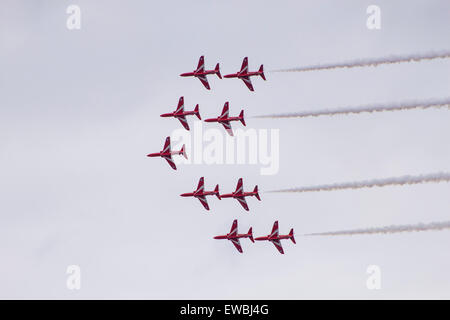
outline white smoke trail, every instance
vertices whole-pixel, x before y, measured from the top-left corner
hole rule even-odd
[[[364,113],[384,112],[393,111],[403,111],[407,110],[420,109],[441,108],[446,107],[450,109],[450,97],[439,100],[433,100],[418,102],[406,102],[387,105],[382,104],[369,106],[355,107],[347,107],[336,109],[328,109],[313,111],[308,111],[292,113],[278,114],[256,116],[253,118],[299,118],[314,117],[325,116],[344,115]]]
[[[375,67],[379,65],[386,64],[394,64],[408,62],[416,62],[424,60],[444,59],[450,57],[450,51],[445,51],[443,52],[434,52],[426,54],[420,54],[401,56],[391,56],[379,58],[367,59],[361,59],[339,63],[331,64],[321,64],[302,67],[285,69],[275,70],[270,71],[272,72],[302,72],[322,70],[344,68],[350,68],[371,66]]]
[[[352,235],[379,234],[388,234],[406,232],[432,231],[437,231],[441,230],[450,229],[450,221],[443,222],[434,222],[426,224],[422,223],[417,224],[413,225],[395,225],[380,227],[361,229],[348,230],[328,232],[318,233],[304,234],[304,236],[329,236]]]
[[[411,175],[404,176],[370,180],[355,182],[350,182],[333,184],[312,186],[308,187],[302,187],[269,191],[268,192],[276,193],[307,192],[311,192],[330,191],[348,189],[356,189],[400,185],[408,185],[425,183],[429,183],[450,182],[450,173],[434,173],[430,174],[415,176],[409,176]]]

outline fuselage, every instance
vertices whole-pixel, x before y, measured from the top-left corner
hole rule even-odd
[[[226,234],[228,235],[223,235],[215,236],[214,239],[228,239],[228,240],[232,239],[247,238],[251,236],[248,234],[240,234],[234,235]]]
[[[181,194],[180,196],[185,197],[199,197],[211,195],[216,195],[216,192],[214,191],[204,191],[206,192],[198,193],[194,192],[186,193]]]
[[[175,112],[162,114],[159,116],[164,117],[173,117],[178,118],[176,117],[181,117],[189,115],[194,115],[197,113],[194,111],[185,111],[181,113],[177,113]]]
[[[239,198],[251,196],[255,196],[257,194],[254,192],[245,192],[241,193],[237,193],[223,194],[220,196],[223,198]]]
[[[223,118],[217,117],[219,118],[212,118],[203,120],[206,122],[221,122],[236,121],[240,121],[241,119],[241,117],[233,117]]]
[[[181,151],[176,151],[164,152],[160,151],[162,152],[152,153],[148,154],[147,157],[165,157],[178,154],[181,154]]]
[[[261,75],[261,72],[253,72],[243,73],[237,72],[239,73],[235,73],[222,76],[226,78],[242,78],[246,77],[255,76]]]
[[[269,234],[268,236],[258,237],[254,239],[259,241],[266,240],[270,241],[286,239],[290,239],[291,236],[289,235],[280,235],[271,237]]]
[[[215,70],[205,70],[201,72],[189,72],[180,74],[180,76],[184,77],[188,77],[192,76],[196,77],[203,76],[211,74],[215,74],[218,72]]]

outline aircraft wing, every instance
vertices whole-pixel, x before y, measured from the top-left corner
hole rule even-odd
[[[173,161],[171,156],[163,156],[164,159],[166,159],[170,166],[175,170],[177,170],[175,163]]]
[[[224,126],[226,130],[230,135],[231,136],[233,136],[233,133],[230,122],[228,121],[223,121],[221,122],[223,126]]]
[[[231,241],[239,252],[242,253],[243,251],[242,252],[242,247],[241,247],[239,239],[230,239]]]
[[[278,240],[271,240],[271,241],[275,246],[281,254],[285,254],[284,253],[280,240],[276,239]]]
[[[162,153],[163,151],[163,153],[167,152],[170,152],[171,148],[170,137],[171,136],[167,137],[164,145]]]
[[[199,180],[198,186],[195,192],[196,193],[198,193],[203,192],[204,188],[204,177],[201,177]]]
[[[199,59],[198,65],[196,71],[197,72],[203,72],[204,70],[204,56],[201,56]]]
[[[182,97],[184,96],[180,97],[179,102],[177,108],[175,112],[176,114],[178,113],[182,113],[184,110],[184,97]]]
[[[270,235],[270,237],[277,237],[279,233],[278,222],[279,221],[275,221],[273,227],[272,231]]]
[[[178,119],[181,123],[185,129],[189,131],[190,129],[187,121],[185,116],[177,116]]]
[[[210,90],[210,87],[207,79],[206,76],[202,75],[203,76],[198,76],[198,78],[202,83],[205,87],[206,89]]]
[[[243,190],[243,180],[241,177],[238,181],[236,188],[235,193],[241,193]]]
[[[250,211],[249,210],[248,206],[244,197],[238,197],[236,198],[238,201],[246,211]]]
[[[219,118],[227,118],[229,113],[229,103],[227,102],[225,102],[221,115],[220,114]]]
[[[241,78],[246,85],[250,91],[254,91],[254,89],[250,79],[250,77],[241,77]]]
[[[233,222],[229,235],[232,236],[236,236],[238,233],[238,223],[236,218]]]
[[[243,60],[241,68],[240,73],[247,72],[248,68],[248,57],[245,57]]]
[[[202,204],[206,210],[209,210],[209,206],[205,196],[199,196],[197,197]]]

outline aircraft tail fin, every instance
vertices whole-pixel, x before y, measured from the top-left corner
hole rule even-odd
[[[258,72],[259,72],[260,76],[265,80],[266,80],[264,73],[263,65],[261,65]]]
[[[219,185],[217,184],[214,190],[214,192],[216,196],[220,201],[221,199],[219,192]]]
[[[253,191],[255,193],[255,197],[260,201],[261,201],[261,199],[258,192],[258,186],[256,185]]]
[[[289,233],[290,238],[293,243],[296,244],[296,242],[294,236],[294,232],[293,228],[292,228]]]
[[[214,70],[217,76],[221,79],[222,79],[222,77],[220,71],[219,63],[217,63],[215,68]]]
[[[194,110],[195,114],[200,121],[201,119],[201,117],[199,111],[199,105],[197,104]]]
[[[250,240],[254,243],[254,240],[252,231],[252,227],[250,227],[250,229],[248,231],[248,235]]]
[[[183,145],[180,151],[181,156],[182,155],[187,159],[188,159],[187,156],[185,149],[185,145]]]
[[[246,124],[244,118],[244,110],[241,110],[240,114],[239,115],[239,119],[244,126],[246,126]]]

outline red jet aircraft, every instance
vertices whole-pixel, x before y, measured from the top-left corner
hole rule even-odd
[[[190,115],[196,115],[201,121],[201,117],[199,113],[199,107],[198,103],[193,111],[184,111],[184,96],[180,97],[177,109],[174,111],[175,112],[162,114],[159,116],[164,117],[173,117],[178,119],[184,127],[186,130],[190,130],[188,123],[185,116]]]
[[[227,194],[223,194],[222,193],[221,198],[234,198],[238,200],[238,201],[246,211],[249,211],[249,209],[246,202],[245,197],[250,196],[255,196],[260,202],[261,200],[258,193],[258,186],[255,186],[253,192],[243,192],[243,182],[241,177],[238,181],[236,189],[233,193]]]
[[[206,119],[203,121],[208,122],[217,122],[222,124],[230,135],[233,136],[233,133],[230,122],[233,121],[241,121],[241,122],[245,127],[246,125],[244,118],[244,112],[242,109],[238,117],[230,117],[228,116],[229,112],[229,103],[225,102],[222,112],[222,113],[219,117],[215,118]]]
[[[197,69],[196,70],[192,72],[184,73],[180,74],[180,76],[185,77],[193,76],[198,78],[206,88],[206,89],[210,90],[210,87],[206,76],[210,74],[216,74],[221,80],[222,78],[219,68],[219,63],[216,64],[216,66],[214,70],[205,70],[204,67],[204,56],[201,56],[199,60]]]
[[[239,241],[240,238],[249,238],[253,243],[254,241],[252,232],[252,228],[250,227],[247,234],[238,234],[238,225],[237,220],[234,220],[229,234],[225,235],[215,236],[214,239],[226,239],[231,241],[239,252],[241,253],[243,252]]]
[[[245,57],[242,64],[241,69],[239,72],[232,74],[224,75],[225,78],[238,78],[244,81],[244,82],[249,89],[250,91],[254,91],[254,89],[250,79],[251,76],[261,76],[265,81],[266,79],[264,73],[263,66],[262,64],[257,72],[249,72],[248,69],[248,59],[249,58]]]
[[[175,170],[177,169],[175,164],[172,159],[172,155],[183,155],[187,160],[187,156],[185,152],[185,145],[183,145],[180,151],[171,151],[170,137],[167,137],[164,145],[163,150],[157,153],[151,153],[146,156],[149,157],[161,157],[167,160],[167,161],[171,167]]]
[[[267,240],[273,243],[278,250],[281,254],[285,254],[284,253],[280,240],[283,239],[291,239],[291,240],[295,245],[294,231],[295,230],[291,229],[288,235],[279,235],[278,221],[275,221],[273,227],[271,234],[266,236],[262,237],[255,238],[255,240],[261,241],[262,240]]]
[[[180,195],[183,197],[195,197],[200,200],[200,201],[207,211],[208,209],[209,211],[209,206],[207,200],[206,201],[206,196],[211,195],[215,195],[220,200],[221,198],[219,192],[219,185],[216,185],[214,191],[204,191],[204,177],[201,177],[198,184],[196,191],[189,193],[184,193]]]

